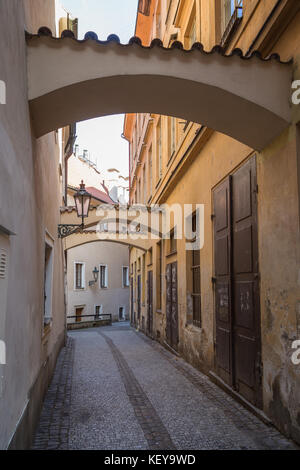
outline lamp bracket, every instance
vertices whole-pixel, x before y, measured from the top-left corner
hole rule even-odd
[[[83,225],[81,224],[59,224],[58,227],[58,238],[64,238],[78,231],[79,228],[83,229]]]

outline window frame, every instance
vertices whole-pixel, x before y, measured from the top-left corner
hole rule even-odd
[[[127,265],[122,265],[122,287],[125,288],[129,287],[130,286],[129,271],[129,266]],[[127,282],[124,282],[124,269],[128,270],[127,271],[127,275],[125,281]]]
[[[108,287],[108,265],[103,263],[100,263],[99,266],[99,289],[107,289]],[[105,281],[103,286],[102,284],[102,275],[101,268],[105,267],[103,268],[105,268],[105,277],[104,275]]]
[[[74,289],[75,291],[79,291],[84,290],[86,286],[85,283],[85,262],[78,261],[74,261]],[[77,265],[81,265],[82,267],[81,279],[82,283],[81,287],[77,287],[76,271],[76,267]]]

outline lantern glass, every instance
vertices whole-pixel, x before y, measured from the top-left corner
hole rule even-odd
[[[98,280],[99,269],[98,271],[97,267],[95,267],[93,271],[93,275],[95,282]]]
[[[85,189],[85,185],[82,180],[80,187],[80,188],[74,196],[75,203],[76,207],[77,215],[82,218],[88,217],[89,210],[91,198],[91,196]]]

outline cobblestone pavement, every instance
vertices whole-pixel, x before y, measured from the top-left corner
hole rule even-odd
[[[295,444],[285,438],[274,428],[263,423],[239,404],[205,376],[181,359],[173,355],[157,343],[130,328],[127,323],[119,323],[111,326],[70,332],[67,346],[60,355],[53,380],[47,393],[33,449],[104,449],[108,450],[163,449],[193,450],[203,449],[296,449]]]

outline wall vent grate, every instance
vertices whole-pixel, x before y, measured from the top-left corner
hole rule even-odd
[[[0,279],[5,279],[6,277],[7,257],[7,255],[5,251],[4,250],[0,250]]]

